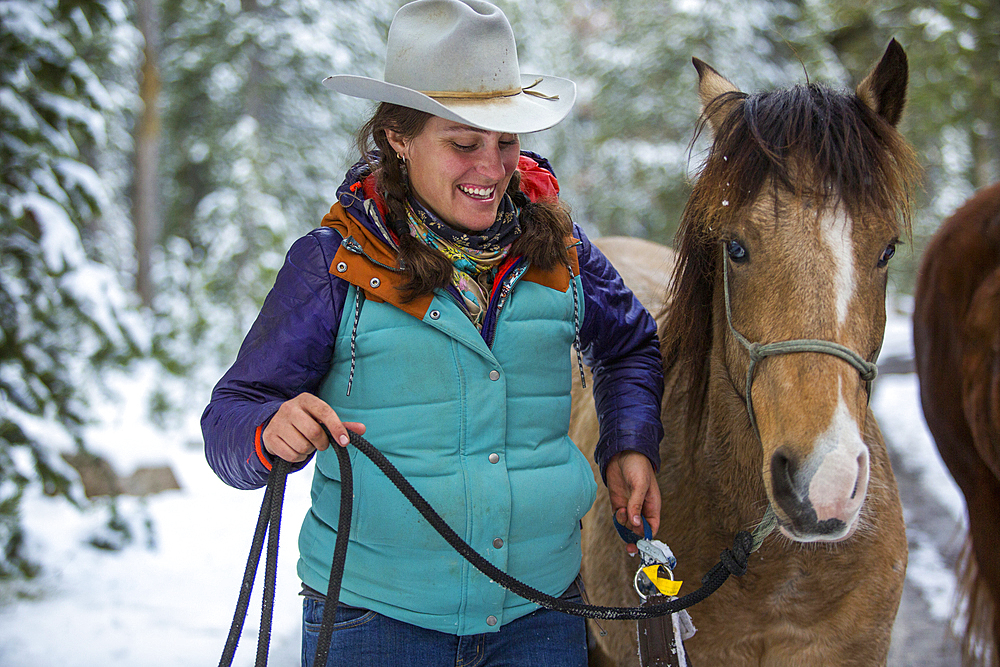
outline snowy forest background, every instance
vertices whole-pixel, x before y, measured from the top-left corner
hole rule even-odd
[[[317,224],[354,156],[353,135],[369,108],[366,102],[332,94],[319,83],[329,73],[354,73],[380,77],[387,29],[398,0],[0,0],[0,579],[24,580],[39,573],[26,535],[23,498],[33,489],[104,518],[88,540],[95,548],[120,549],[136,534],[142,507],[111,496],[87,499],[74,466],[93,450],[94,403],[123,400],[121,377],[147,377],[146,420],[162,430],[199,414],[216,379],[232,360],[291,242]],[[916,210],[913,248],[895,263],[895,290],[906,294],[925,239],[973,191],[1000,178],[1000,5],[994,0],[926,0],[497,0],[514,25],[522,71],[554,73],[577,81],[579,96],[572,118],[551,130],[522,138],[523,146],[550,157],[575,217],[593,235],[628,234],[669,244],[699,162],[701,146],[689,147],[698,112],[692,56],[699,56],[748,91],[810,80],[852,87],[895,36],[911,58],[910,102],[901,129],[916,147],[925,170]]]

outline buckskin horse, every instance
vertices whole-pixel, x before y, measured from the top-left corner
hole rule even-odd
[[[962,642],[964,664],[998,664],[997,640],[1000,636],[1000,616],[995,612],[1000,595],[1000,381],[1000,182],[979,191],[940,226],[924,252],[918,276],[913,317],[915,358],[924,415],[942,458],[966,498],[969,540],[960,559],[960,592],[965,604],[966,626]]]
[[[904,580],[908,551],[899,497],[884,442],[868,404],[875,363],[884,333],[887,264],[901,235],[908,233],[912,186],[918,171],[912,149],[896,130],[905,102],[908,68],[904,49],[893,39],[879,62],[852,93],[812,84],[747,95],[706,64],[695,59],[703,111],[698,133],[709,127],[714,139],[682,217],[674,255],[661,245],[617,239],[605,244],[609,257],[658,320],[666,382],[662,413],[665,431],[657,477],[664,504],[657,538],[670,545],[679,562],[675,574],[694,589],[738,531],[752,528],[770,510],[779,527],[749,559],[748,571],[690,610],[698,633],[685,644],[693,666],[885,665]],[[583,536],[583,578],[593,600],[632,606],[638,602],[632,582],[638,563],[628,557],[612,526],[604,486],[592,512],[586,514]],[[605,637],[596,627],[592,664],[636,665],[635,625],[605,621]],[[571,435],[586,455],[591,455],[599,433],[591,395],[576,386]]]

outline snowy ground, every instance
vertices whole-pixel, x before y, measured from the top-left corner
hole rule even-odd
[[[197,414],[193,414],[173,432],[167,434],[145,422],[140,379],[137,387],[126,386],[119,402],[103,406],[104,426],[93,431],[93,447],[126,475],[139,464],[171,464],[183,488],[125,506],[129,517],[149,515],[152,529],[143,529],[135,544],[116,554],[85,546],[98,521],[96,512],[81,514],[60,501],[34,494],[23,505],[34,556],[44,565],[43,575],[26,585],[0,588],[0,665],[7,667],[170,667],[217,664],[231,620],[262,493],[231,490],[208,469],[201,448]],[[920,412],[915,377],[907,373],[880,377],[873,395],[873,407],[891,447],[907,520],[911,554],[906,586],[889,665],[932,667],[955,664],[953,643],[945,636],[955,587],[952,564],[962,537],[964,502],[939,459]],[[283,525],[270,664],[297,665],[300,613],[295,572],[297,526],[308,505],[308,470],[289,479]],[[909,320],[895,312],[888,325],[882,359],[911,355]],[[253,665],[263,567],[235,665]]]
[[[81,515],[65,503],[34,494],[25,502],[24,515],[32,536],[32,551],[45,568],[43,576],[16,591],[0,592],[0,665],[7,667],[136,667],[170,667],[217,664],[229,629],[263,492],[236,491],[223,484],[206,465],[196,413],[175,432],[166,434],[144,421],[142,391],[123,392],[121,404],[104,406],[107,423],[92,434],[95,451],[108,457],[120,473],[129,474],[136,466],[169,463],[183,489],[125,504],[128,517],[151,517],[152,530],[139,523],[136,544],[116,554],[84,546],[100,522],[97,512]],[[289,478],[285,505],[272,640],[271,665],[297,665],[301,611],[295,567],[297,526],[308,505],[308,472]],[[253,665],[264,567],[262,561],[241,648],[233,665]]]

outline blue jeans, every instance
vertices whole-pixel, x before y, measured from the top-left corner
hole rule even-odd
[[[585,622],[583,618],[545,609],[540,609],[503,626],[499,632],[460,636],[430,630],[392,619],[365,609],[339,605],[336,611],[330,652],[325,667],[586,667],[588,658]],[[302,653],[302,667],[314,667],[314,659],[324,607],[324,601],[306,597],[304,601]],[[579,591],[574,584],[562,599],[580,602]]]

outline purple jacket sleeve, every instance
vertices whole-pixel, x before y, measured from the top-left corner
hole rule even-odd
[[[600,425],[600,436],[595,452],[595,459],[604,478],[608,462],[618,453],[628,450],[640,451],[649,458],[656,470],[659,466],[659,444],[664,434],[660,414],[663,386],[662,365],[655,321],[625,284],[617,271],[603,254],[593,245],[577,226],[573,232],[581,241],[578,251],[585,302],[584,320],[581,327],[580,336],[584,359],[593,372],[593,392]]]
[[[341,240],[339,233],[322,227],[301,238],[292,245],[256,320],[245,338],[235,362],[215,387],[201,421],[209,465],[224,482],[237,488],[258,488],[266,483],[268,468],[262,459],[266,454],[256,447],[257,430],[270,420],[283,402],[303,392],[314,393],[328,371],[347,290],[347,283],[329,273],[330,264]]]

